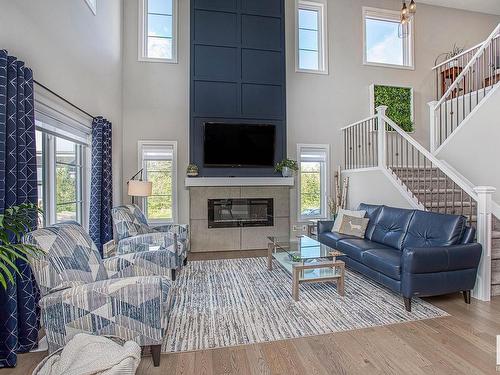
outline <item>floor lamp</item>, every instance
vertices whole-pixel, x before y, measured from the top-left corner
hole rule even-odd
[[[152,182],[142,180],[143,171],[142,169],[138,172],[127,182],[128,186],[128,195],[132,197],[132,204],[135,204],[135,197],[148,197],[152,195]],[[140,175],[139,179],[135,178]]]

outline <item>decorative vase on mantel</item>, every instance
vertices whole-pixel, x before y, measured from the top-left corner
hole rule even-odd
[[[298,170],[298,165],[296,161],[291,159],[286,158],[276,164],[275,169],[275,171],[281,173],[282,177],[293,177],[294,173]]]
[[[293,175],[293,170],[288,167],[283,167],[281,171],[282,177],[292,177]]]
[[[186,171],[186,175],[189,177],[197,177],[199,173],[199,171],[198,166],[194,164],[189,164]]]

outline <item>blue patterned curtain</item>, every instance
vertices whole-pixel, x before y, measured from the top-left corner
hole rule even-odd
[[[11,206],[26,203],[37,203],[36,153],[35,138],[34,106],[33,87],[33,75],[31,69],[25,67],[23,62],[7,54],[6,50],[0,50],[0,212]],[[0,286],[0,367],[12,367],[16,365],[16,353],[28,352],[37,346],[39,324],[37,310],[38,290],[29,266],[24,261],[18,261],[17,265],[21,271],[21,275],[16,275],[16,284],[10,284],[6,291]]]
[[[102,255],[102,246],[113,238],[111,213],[112,203],[112,171],[111,167],[112,163],[112,124],[101,116],[94,119],[92,126],[92,159],[91,182],[90,213],[90,217],[89,228],[91,237]]]

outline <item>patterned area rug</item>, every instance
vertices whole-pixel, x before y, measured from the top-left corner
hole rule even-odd
[[[300,301],[296,302],[291,298],[291,277],[275,261],[273,271],[268,271],[265,257],[250,259],[192,261],[182,270],[173,289],[176,298],[171,316],[167,338],[163,346],[163,352],[181,352],[280,340],[391,324],[447,316],[447,313],[432,305],[417,298],[413,300],[411,313],[406,312],[401,295],[397,295],[357,273],[346,270],[345,297],[338,296],[334,283],[301,284],[300,289]]]

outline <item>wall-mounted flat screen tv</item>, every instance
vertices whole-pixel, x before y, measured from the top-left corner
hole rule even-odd
[[[274,157],[275,153],[276,129],[275,125],[265,124],[220,123],[208,122],[204,124],[204,167],[231,167],[235,168],[250,167],[273,167],[275,163]]]

